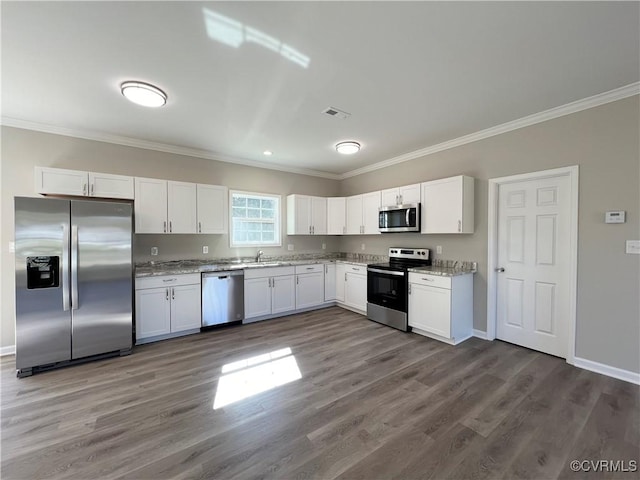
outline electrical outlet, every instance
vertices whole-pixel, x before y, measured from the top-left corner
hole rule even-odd
[[[326,248],[326,243],[322,243],[322,250],[325,250]]]
[[[361,245],[361,250],[365,251],[363,250],[365,250],[365,245],[363,242]]]
[[[293,251],[294,249],[294,245],[292,244],[288,244],[287,247],[288,251]]]
[[[438,254],[442,254],[442,246],[438,245],[437,247],[436,245],[436,253]]]
[[[209,252],[208,246],[203,246],[202,249],[202,253],[204,254],[208,254]]]
[[[157,247],[153,246],[155,247],[151,247],[151,255],[153,256],[157,256],[158,254],[158,247]]]

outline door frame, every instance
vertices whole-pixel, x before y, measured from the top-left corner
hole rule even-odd
[[[499,202],[498,193],[500,185],[523,181],[568,176],[570,186],[569,199],[570,203],[569,224],[570,237],[569,254],[569,317],[568,346],[566,362],[573,365],[575,357],[575,347],[577,304],[578,218],[579,167],[575,165],[566,167],[490,179],[488,181],[488,246],[487,269],[487,328],[486,337],[488,341],[496,339],[497,317],[497,275],[496,271],[498,256],[498,210]]]

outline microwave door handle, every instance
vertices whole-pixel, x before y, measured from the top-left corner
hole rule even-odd
[[[405,223],[407,227],[411,225],[409,223],[410,221],[410,208],[407,208],[406,210]]]

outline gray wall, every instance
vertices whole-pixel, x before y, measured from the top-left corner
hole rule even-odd
[[[402,246],[443,247],[443,254],[435,257],[479,261],[479,271],[474,280],[474,328],[486,331],[486,311],[488,179],[572,165],[579,165],[578,290],[576,356],[635,372],[640,372],[640,312],[639,293],[640,255],[625,255],[625,240],[640,239],[640,144],[639,96],[629,98],[379,170],[343,180],[341,194],[348,195],[463,174],[475,177],[475,233],[471,235],[432,235],[406,234],[357,237],[343,237],[340,246],[343,251],[358,252],[363,242],[367,253],[384,253],[391,244]],[[605,225],[604,213],[608,210],[627,210],[627,223],[620,225]]]
[[[475,233],[471,235],[434,235],[404,234],[339,237],[283,237],[283,248],[264,249],[267,255],[286,253],[286,243],[295,243],[295,252],[317,252],[324,241],[328,251],[362,252],[360,244],[365,243],[365,253],[385,253],[390,245],[443,247],[441,258],[479,261],[474,290],[474,327],[486,331],[487,213],[487,179],[571,165],[580,165],[577,333],[576,356],[635,372],[640,372],[640,256],[624,254],[624,240],[640,238],[640,139],[639,98],[636,96],[369,173],[346,179],[341,182],[102,143],[2,127],[2,229],[1,274],[2,296],[1,347],[14,344],[13,255],[8,252],[8,244],[13,238],[13,196],[33,194],[33,166],[38,165],[226,185],[233,188],[287,194],[348,195],[462,174],[475,177]],[[244,255],[242,249],[229,249],[227,236],[205,235],[135,235],[135,255],[137,260],[149,260],[148,251],[152,245],[161,248],[157,259],[202,258],[201,247],[206,243],[210,248],[209,257]],[[627,210],[627,223],[622,225],[604,225],[604,211]]]
[[[34,166],[63,168],[177,180],[198,183],[226,185],[231,188],[250,191],[281,194],[283,215],[286,207],[286,195],[293,193],[328,196],[339,194],[339,181],[238,165],[123,146],[2,126],[1,164],[2,238],[0,259],[1,297],[0,347],[15,345],[14,258],[8,247],[14,236],[13,196],[34,196]],[[199,259],[256,255],[256,248],[230,248],[228,235],[145,235],[134,235],[134,260],[138,262],[152,260]],[[326,252],[338,252],[339,242],[337,237],[321,236],[287,236],[285,221],[282,225],[282,247],[262,248],[266,256],[294,253],[322,252],[322,243],[326,245]],[[150,257],[150,246],[159,247],[159,256]],[[205,255],[201,253],[203,244],[209,246],[209,253]],[[287,244],[294,244],[294,252],[287,251]]]

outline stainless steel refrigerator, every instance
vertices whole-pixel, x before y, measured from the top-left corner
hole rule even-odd
[[[129,354],[132,346],[132,207],[130,203],[15,197],[16,320],[16,368],[19,377],[31,375],[34,371],[70,363],[74,361],[104,354]]]

